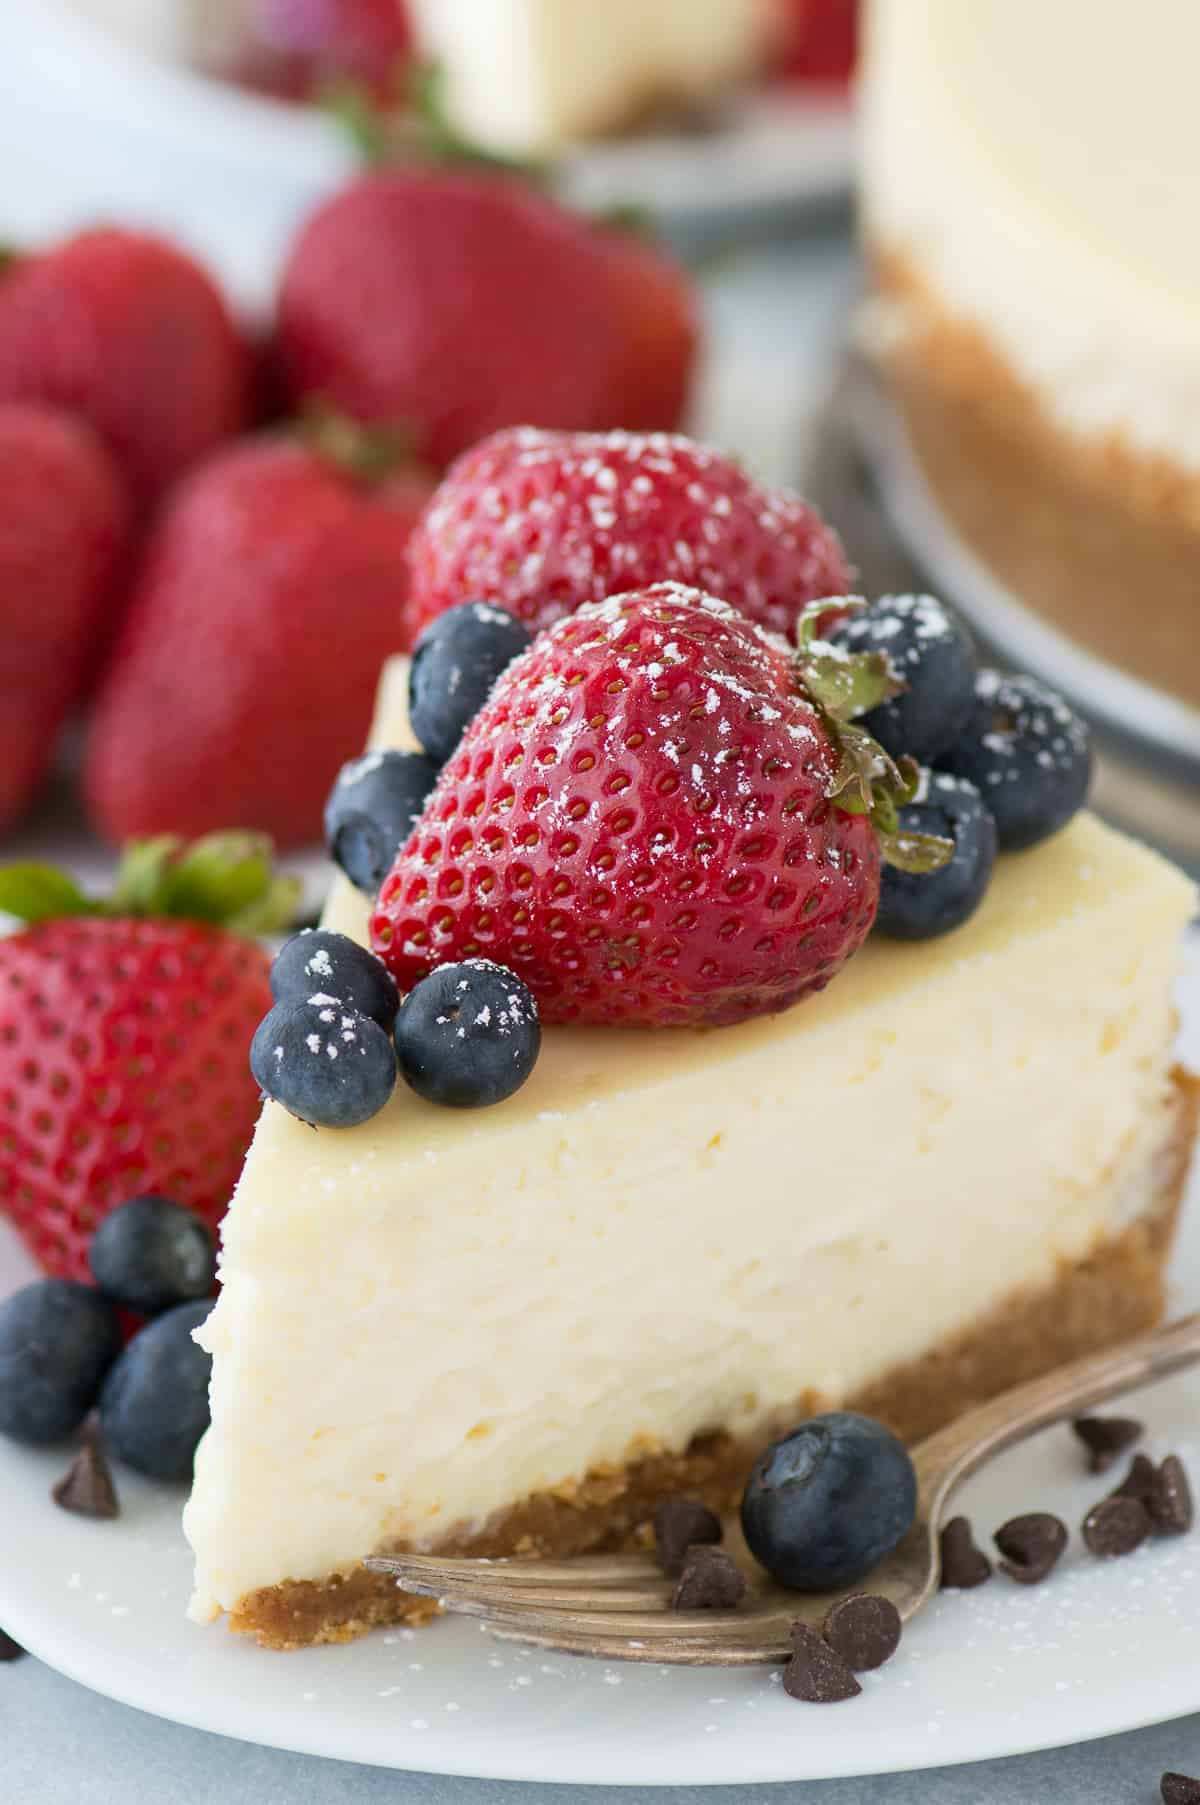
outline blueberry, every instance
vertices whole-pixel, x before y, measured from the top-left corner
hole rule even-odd
[[[307,1002],[278,1002],[261,1023],[251,1043],[250,1069],[265,1094],[281,1103],[291,1114],[314,1126],[348,1129],[375,1116],[387,1102],[396,1082],[396,1056],[391,1037],[377,1022],[332,998],[318,995]]]
[[[193,1211],[160,1196],[149,1194],[131,1199],[106,1216],[92,1238],[89,1251],[90,1266],[100,1289],[116,1303],[150,1318],[178,1303],[208,1297],[213,1287],[216,1271],[215,1243],[209,1228]]]
[[[930,595],[882,596],[867,609],[839,623],[829,636],[833,642],[855,652],[885,651],[908,688],[862,717],[862,724],[894,758],[909,754],[920,762],[930,762],[947,749],[963,731],[972,708],[976,658],[971,639],[958,617],[943,603]]]
[[[860,1581],[901,1542],[915,1519],[917,1484],[911,1460],[903,1445],[879,1422],[851,1412],[834,1412],[809,1419],[786,1437],[769,1446],[755,1464],[745,1489],[741,1511],[744,1535],[753,1555],[779,1583],[800,1591],[825,1591]]]
[[[354,1011],[368,1016],[390,1032],[399,1006],[399,994],[390,973],[379,959],[348,936],[322,929],[302,931],[286,942],[273,962],[270,978],[272,994],[277,1002],[304,1002],[317,995],[341,1000]]]
[[[373,897],[389,871],[398,848],[407,840],[436,782],[439,768],[434,760],[419,752],[390,750],[369,753],[345,765],[338,774],[325,806],[324,827],[328,852],[354,885]]]
[[[0,1432],[31,1445],[51,1444],[70,1435],[93,1406],[103,1381],[121,1346],[116,1310],[112,1302],[90,1286],[59,1279],[45,1279],[25,1286],[0,1305]]]
[[[937,762],[940,767],[974,783],[995,819],[1000,850],[1019,851],[1034,845],[1062,828],[1086,801],[1092,773],[1092,746],[1089,728],[1052,689],[1030,676],[1010,676],[986,669],[978,674],[971,716],[958,740]]]
[[[482,959],[440,966],[415,986],[401,1006],[395,1032],[401,1075],[418,1095],[433,1103],[462,1108],[488,1106],[506,1099],[522,1086],[534,1068],[540,1047],[541,1031],[536,1001],[522,980],[506,967]]]
[[[441,765],[452,755],[466,728],[485,703],[498,676],[529,644],[532,637],[524,625],[506,611],[485,603],[469,601],[441,613],[422,633],[414,651],[410,675],[409,724],[427,754]]]
[[[896,939],[917,940],[943,935],[965,922],[979,905],[991,879],[997,851],[996,825],[977,788],[966,780],[942,771],[925,775],[918,799],[900,810],[901,830],[941,836],[953,840],[955,851],[948,864],[932,872],[912,873],[884,864],[876,926],[880,933]]]
[[[162,1482],[189,1480],[196,1447],[210,1420],[208,1387],[212,1357],[192,1340],[192,1331],[205,1321],[212,1305],[207,1301],[178,1304],[154,1320],[129,1342],[108,1375],[101,1394],[99,1415],[109,1451],[136,1470]]]

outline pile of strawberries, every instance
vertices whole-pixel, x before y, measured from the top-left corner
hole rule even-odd
[[[91,714],[82,779],[93,823],[110,840],[172,830],[194,835],[236,823],[292,843],[317,836],[322,800],[340,761],[362,743],[381,661],[410,642],[406,540],[439,472],[490,430],[524,420],[561,428],[674,427],[685,408],[698,337],[693,289],[684,271],[645,238],[569,211],[528,183],[492,172],[413,165],[373,171],[327,202],[301,231],[284,265],[271,331],[256,343],[196,261],[158,238],[111,226],[0,263],[0,699],[6,756],[0,763],[0,832],[17,821],[43,785],[65,722],[81,705]]]

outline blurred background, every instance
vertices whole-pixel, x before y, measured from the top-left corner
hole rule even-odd
[[[1190,0],[1148,0],[1138,34],[1096,32],[1087,0],[1059,0],[1049,21],[1027,0],[657,0],[99,0],[9,0],[0,20],[0,689],[0,842],[6,855],[62,857],[86,873],[129,835],[246,826],[269,831],[316,883],[321,804],[334,770],[362,743],[381,657],[406,645],[404,540],[452,457],[501,424],[684,429],[738,454],[765,480],[803,490],[839,528],[866,594],[928,586],[964,610],[996,659],[1044,674],[1089,714],[1102,739],[1099,806],[1195,865],[1200,855],[1200,260],[1190,199],[1186,81],[1200,37]],[[284,498],[268,449],[285,433],[313,462]],[[360,556],[335,568],[314,523],[337,521]]]

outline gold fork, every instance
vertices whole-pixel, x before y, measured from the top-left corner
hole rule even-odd
[[[724,1544],[749,1580],[745,1602],[735,1611],[671,1612],[672,1583],[645,1553],[573,1557],[569,1560],[452,1558],[412,1553],[372,1557],[364,1564],[373,1571],[394,1576],[402,1590],[436,1598],[447,1610],[477,1616],[501,1639],[612,1659],[698,1665],[732,1665],[782,1661],[790,1652],[790,1626],[799,1618],[818,1627],[838,1594],[800,1594],[778,1587],[751,1561],[739,1531],[728,1527]],[[937,1590],[940,1578],[939,1534],[947,1503],[958,1486],[992,1456],[1051,1423],[1075,1416],[1108,1399],[1200,1360],[1200,1313],[1097,1355],[1083,1358],[981,1405],[917,1445],[912,1453],[919,1487],[916,1519],[906,1539],[859,1587],[892,1599],[904,1621],[916,1616]]]

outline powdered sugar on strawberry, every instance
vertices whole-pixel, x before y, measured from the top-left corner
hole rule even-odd
[[[489,955],[521,973],[547,1020],[656,1025],[721,1024],[786,1006],[826,984],[869,931],[878,898],[879,852],[870,822],[832,806],[826,795],[837,761],[825,723],[797,682],[790,648],[727,603],[673,581],[587,605],[552,628],[507,670],[450,761],[383,887],[372,923],[372,942],[405,990],[437,964]]]
[[[812,600],[846,593],[852,577],[836,535],[804,501],[788,492],[765,489],[729,458],[679,434],[547,432],[525,427],[499,433],[460,458],[433,499],[411,543],[412,584],[408,615],[414,635],[446,607],[473,597],[503,606],[537,630],[585,603],[668,579],[718,594],[764,625],[789,634],[802,608]]]

